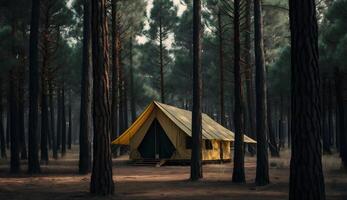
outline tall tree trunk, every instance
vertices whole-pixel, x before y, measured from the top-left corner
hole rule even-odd
[[[57,129],[56,138],[56,143],[57,151],[59,151],[61,147],[62,129],[62,118],[61,101],[61,89],[59,88],[57,88],[57,102],[56,108],[57,106],[57,110],[56,127],[57,125],[56,131]]]
[[[39,74],[38,51],[39,25],[40,13],[40,0],[32,0],[31,18],[30,33],[30,45],[29,50],[30,54],[29,59],[29,90],[30,96],[29,101],[30,99],[29,106],[29,127],[28,148],[29,152],[28,157],[28,173],[33,174],[40,173],[40,165],[39,160],[37,139],[38,131],[38,112],[39,90]]]
[[[7,102],[6,119],[6,146],[8,150],[10,147],[10,134],[11,130],[10,128],[11,120],[10,122],[11,118],[11,113],[9,107],[10,109],[10,102],[9,97],[8,93],[9,95],[9,91],[7,88],[7,99],[6,97]],[[9,81],[10,83],[10,80]]]
[[[272,157],[280,157],[278,143],[277,145],[275,133],[273,129],[272,116],[272,108],[271,99],[269,96],[269,92],[267,89],[267,124],[269,140],[269,146],[270,152]]]
[[[111,113],[111,139],[114,140],[118,135],[118,126],[118,106],[119,86],[119,79],[120,57],[120,34],[118,29],[119,23],[117,8],[117,4],[118,0],[112,0],[112,32],[111,30],[112,38],[112,92]]]
[[[58,158],[57,141],[57,137],[55,129],[55,117],[54,100],[54,90],[52,80],[49,80],[49,95],[50,113],[50,123],[52,144],[53,158],[56,159]]]
[[[331,154],[330,143],[330,137],[328,117],[328,108],[327,104],[329,96],[328,98],[327,80],[329,79],[324,79],[322,85],[322,98],[323,100],[322,105],[323,113],[322,117],[323,117],[322,121],[323,127],[323,153],[326,154]]]
[[[90,137],[92,133],[92,84],[93,78],[92,74],[91,43],[91,0],[84,0],[83,3],[84,10],[83,23],[83,46],[82,71],[81,94],[80,122],[79,145],[80,143],[79,166],[79,174],[88,174],[91,170],[91,147]],[[112,121],[113,124],[117,122]]]
[[[25,71],[24,66],[25,68],[25,62],[21,63],[21,67],[18,71],[18,82],[17,80],[18,86],[18,124],[20,152],[21,158],[22,160],[26,160],[27,158],[27,152],[25,136],[25,112],[24,105],[25,107],[24,93],[25,95],[24,86],[25,80],[24,75],[25,77]],[[24,61],[24,56],[25,55],[22,55]]]
[[[10,72],[10,76],[9,91],[10,109],[9,107],[11,114],[11,122],[10,127],[11,125],[10,142],[11,140],[10,151],[11,156],[10,163],[10,172],[13,173],[19,173],[20,169],[20,159],[19,155],[20,151],[18,124],[17,125],[18,107],[18,95],[17,86],[18,86],[15,79],[15,69],[11,69]]]
[[[334,143],[334,137],[335,135],[334,130],[333,115],[333,85],[331,80],[329,80],[328,89],[329,93],[328,91],[328,127],[330,135],[329,141],[331,147]]]
[[[256,127],[255,108],[254,91],[253,72],[254,70],[252,66],[251,47],[251,34],[252,30],[251,25],[251,15],[252,1],[250,0],[246,0],[246,13],[245,22],[246,30],[244,34],[245,34],[245,58],[246,64],[245,77],[247,97],[247,104],[248,110],[247,108],[248,113],[247,115],[248,119],[247,120],[249,124],[249,129],[247,133],[251,138],[255,139],[256,135]],[[254,145],[248,145],[248,151],[250,152],[251,156],[255,155],[256,152],[253,146]]]
[[[72,119],[72,103],[71,92],[73,91],[70,91],[69,97],[70,95],[69,102],[68,117],[69,124],[68,131],[68,149],[71,150],[72,138],[72,126],[73,126],[72,122],[73,124]]]
[[[66,150],[66,123],[65,106],[65,87],[63,82],[63,86],[61,94],[61,127],[62,131],[61,132],[62,136],[61,143],[61,152],[62,156],[65,156]]]
[[[280,95],[280,99],[279,116],[278,126],[279,142],[279,148],[283,148],[285,147],[285,143],[284,126],[284,111],[283,98],[283,94]]]
[[[1,76],[0,77],[0,152],[1,158],[7,158],[6,151],[5,131],[4,126],[3,108],[3,80]]]
[[[270,180],[269,179],[268,152],[268,147],[266,131],[267,108],[266,99],[266,73],[264,56],[263,31],[262,9],[260,0],[254,0],[254,25],[255,37],[254,37],[256,74],[256,117],[257,153],[256,181],[256,185],[261,186],[269,184]]]
[[[160,12],[159,14],[159,46],[160,66],[160,89],[161,99],[161,103],[165,103],[165,96],[164,79],[164,60],[163,56],[164,51],[163,40],[163,32],[162,17]]]
[[[225,115],[224,96],[224,53],[223,41],[224,43],[223,36],[223,30],[222,19],[221,14],[222,16],[221,9],[220,7],[219,9],[217,18],[218,22],[218,29],[219,49],[219,73],[220,81],[219,79],[220,103],[220,110],[219,108],[220,114],[220,121],[221,125],[225,126]]]
[[[47,70],[46,66],[47,67],[46,63],[47,61],[44,56],[43,62],[41,76],[41,146],[40,144],[41,152],[41,161],[46,164],[48,163],[48,140],[49,124],[48,126],[49,120],[48,108],[47,97],[46,76]]]
[[[334,75],[335,77],[335,83],[336,99],[336,103],[337,105],[336,109],[338,113],[337,119],[339,127],[338,131],[339,131],[338,135],[339,135],[340,146],[339,150],[341,159],[342,160],[342,164],[345,169],[347,169],[347,140],[346,131],[345,114],[345,110],[346,108],[344,103],[344,99],[343,92],[344,94],[343,88],[344,84],[343,77],[340,72],[338,68],[336,66]]]
[[[234,114],[235,128],[235,134],[234,163],[234,167],[233,172],[232,181],[238,183],[245,183],[244,156],[244,137],[242,132],[243,128],[243,117],[242,96],[242,92],[240,62],[240,0],[234,0],[234,59],[234,93],[235,101],[234,108],[235,116]]]
[[[109,195],[114,193],[114,184],[112,176],[112,168],[110,140],[110,119],[109,84],[108,76],[109,71],[108,34],[106,5],[106,0],[92,0],[92,47],[93,69],[93,99],[94,107],[93,111],[94,131],[94,135],[93,148],[94,152],[93,157],[93,166],[90,187],[90,192],[99,195]]]
[[[119,94],[119,129],[118,133],[120,134],[124,132],[126,130],[124,114],[125,110],[124,105],[125,105],[124,100],[124,92],[125,88],[124,77],[124,73],[122,63],[120,59],[119,64],[118,72],[119,80],[118,88]],[[119,53],[121,55],[121,43],[119,42],[120,43],[119,48],[120,48]],[[120,57],[121,60],[121,56]],[[119,136],[118,134],[117,136]]]
[[[130,45],[129,49],[130,53],[129,52],[130,68],[130,84],[129,88],[130,90],[130,102],[131,118],[131,122],[134,122],[136,119],[136,94],[134,90],[135,90],[134,81],[134,74],[133,57],[133,38],[131,35],[130,40]]]
[[[290,177],[289,200],[325,200],[325,190],[321,159],[322,155],[321,137],[322,133],[321,120],[320,76],[318,62],[318,28],[316,16],[316,5],[314,0],[290,0],[289,4],[291,39],[291,68],[292,79],[291,83],[292,89],[292,127],[291,131],[292,135],[292,154],[290,168]]]
[[[191,175],[190,180],[195,181],[200,179],[203,177],[202,166],[202,125],[201,106],[202,94],[201,61],[201,0],[194,0],[193,3],[193,99],[192,122],[192,142],[191,165]]]

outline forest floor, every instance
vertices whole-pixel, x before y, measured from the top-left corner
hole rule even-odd
[[[255,158],[246,156],[246,184],[235,184],[231,183],[232,171],[232,163],[220,164],[209,164],[203,166],[204,179],[197,182],[189,182],[190,166],[141,167],[128,165],[126,156],[113,160],[113,170],[115,185],[115,195],[106,199],[158,199],[215,200],[223,199],[244,200],[280,200],[287,199],[288,191],[289,169],[289,152],[283,152],[281,158],[270,158],[270,166],[271,184],[264,187],[255,187],[254,183],[255,173]],[[42,174],[30,178],[25,172],[26,167],[24,162],[22,173],[18,175],[13,175],[9,174],[8,161],[0,160],[0,200],[38,200],[47,199],[52,200],[105,199],[98,197],[88,194],[89,187],[90,175],[77,175],[78,157],[77,151],[68,152],[67,157],[56,160],[51,160],[48,165],[42,167]],[[337,155],[331,156],[324,156],[323,161],[323,165],[325,177],[327,198],[329,200],[347,200],[347,172],[340,169],[340,163]]]

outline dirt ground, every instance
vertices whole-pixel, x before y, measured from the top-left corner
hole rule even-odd
[[[231,183],[232,171],[232,164],[209,164],[203,166],[204,179],[198,182],[189,182],[190,167],[186,166],[140,167],[127,164],[127,158],[126,156],[113,160],[113,171],[115,183],[115,195],[106,199],[163,199],[215,200],[223,199],[244,200],[280,200],[287,199],[288,191],[289,167],[289,153],[285,152],[280,159],[274,159],[270,158],[270,166],[271,184],[264,187],[255,187],[253,183],[255,176],[255,158],[246,157],[246,172],[247,184],[235,184]],[[30,200],[47,199],[51,200],[82,199],[105,199],[88,194],[90,175],[81,176],[77,174],[78,154],[74,151],[69,153],[66,157],[57,161],[51,160],[48,166],[42,166],[42,174],[38,176],[30,177],[25,174],[26,167],[24,161],[22,167],[23,172],[18,175],[13,175],[9,174],[8,161],[0,160],[0,200],[13,200],[26,199]],[[347,200],[347,172],[340,169],[340,163],[337,155],[323,157],[323,164],[325,176],[327,200]]]

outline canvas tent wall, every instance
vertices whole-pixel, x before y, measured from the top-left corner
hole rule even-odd
[[[152,102],[131,126],[128,130],[125,131],[122,135],[112,142],[112,144],[126,145],[130,145],[130,159],[142,159],[146,157],[153,157],[153,148],[155,154],[154,158],[164,158],[163,154],[160,155],[160,151],[168,151],[169,159],[174,160],[189,160],[191,156],[191,150],[189,145],[191,138],[191,113],[192,112],[157,102]],[[203,139],[202,150],[203,160],[230,160],[230,143],[234,141],[234,133],[217,123],[207,115],[203,113],[202,118],[202,135]],[[246,143],[256,143],[255,141],[246,136],[244,138]],[[152,150],[148,149],[152,146]],[[144,152],[147,148],[148,152]],[[166,134],[164,136],[160,134]]]

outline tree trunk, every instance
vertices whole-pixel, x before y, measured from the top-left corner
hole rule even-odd
[[[164,63],[163,54],[164,50],[163,41],[162,18],[161,14],[160,12],[159,24],[159,44],[160,48],[159,52],[160,60],[160,89],[161,99],[161,103],[165,103],[165,97],[164,80]]]
[[[7,158],[6,151],[5,133],[4,125],[3,108],[3,80],[1,76],[0,77],[0,152],[1,158],[5,159]]]
[[[68,130],[68,149],[71,150],[72,138],[72,127],[73,126],[72,122],[73,124],[72,119],[72,103],[71,92],[73,91],[70,91],[69,105],[68,114],[69,125]]]
[[[43,163],[48,164],[48,145],[49,119],[48,109],[47,96],[46,78],[47,68],[45,57],[44,56],[43,61],[41,76],[41,146],[40,144],[41,152],[41,161],[43,161]]]
[[[91,170],[91,147],[90,137],[92,133],[92,82],[93,78],[92,74],[91,45],[91,7],[90,0],[84,0],[83,3],[84,8],[83,25],[83,49],[82,72],[81,93],[80,124],[79,143],[80,147],[79,162],[79,174],[88,174]],[[112,123],[116,123],[113,120]]]
[[[202,95],[201,62],[201,0],[194,0],[193,3],[193,99],[192,122],[192,142],[191,165],[191,175],[190,180],[195,181],[200,179],[203,177],[202,166],[202,126],[201,105]]]
[[[57,125],[56,131],[57,129],[56,138],[56,144],[57,151],[59,151],[61,146],[62,132],[62,118],[61,101],[61,89],[59,88],[57,88],[57,106],[57,110],[56,127]]]
[[[334,130],[333,115],[333,85],[331,80],[329,80],[328,85],[328,103],[328,127],[330,136],[329,139],[330,145],[331,147],[334,143],[334,137],[335,135]]]
[[[112,33],[111,31],[112,37],[112,92],[111,113],[111,139],[113,140],[117,138],[118,134],[118,111],[118,106],[119,86],[119,79],[120,57],[120,34],[118,28],[119,22],[117,8],[117,4],[118,0],[112,0]]]
[[[90,187],[90,192],[99,195],[109,195],[114,193],[114,184],[112,176],[112,168],[110,140],[110,114],[109,93],[108,89],[109,85],[108,75],[109,71],[108,36],[106,5],[106,0],[92,0],[92,47],[93,69],[93,97],[94,107],[93,111],[94,131],[94,135],[93,148],[94,152],[93,157],[93,166]]]
[[[62,136],[61,143],[61,151],[62,157],[65,156],[66,152],[66,123],[65,106],[65,87],[63,82],[63,86],[61,94],[61,127],[62,131],[61,132]]]
[[[38,112],[39,90],[39,74],[38,51],[39,28],[40,10],[40,0],[32,0],[31,20],[30,31],[30,45],[29,50],[30,54],[29,59],[29,91],[30,95],[29,108],[29,127],[28,148],[29,152],[28,157],[28,173],[33,174],[40,173],[40,166],[38,152],[37,136],[38,132]]]
[[[18,120],[19,142],[21,159],[24,160],[28,159],[27,158],[27,152],[25,136],[25,112],[24,105],[25,107],[24,93],[25,95],[24,86],[25,81],[24,79],[25,73],[24,69],[25,65],[25,63],[23,62],[20,69],[18,71],[18,82],[17,80],[18,86]],[[24,57],[24,55],[21,56]]]
[[[6,120],[6,146],[8,150],[10,147],[10,134],[11,130],[10,128],[11,120],[10,122],[11,117],[11,113],[9,107],[10,109],[10,102],[8,92],[9,94],[9,90],[7,90],[7,95],[8,97],[6,98],[7,102]]]
[[[49,95],[50,113],[50,122],[52,145],[53,157],[54,159],[58,159],[57,141],[57,137],[55,129],[55,114],[53,94],[54,92],[52,80],[50,80],[49,83]]]
[[[243,128],[243,122],[242,92],[240,62],[240,0],[234,0],[234,93],[235,101],[234,108],[235,134],[234,163],[234,167],[233,172],[232,181],[238,183],[245,183],[244,157],[244,137],[242,132]]]
[[[255,107],[254,92],[253,87],[254,89],[253,78],[253,71],[251,53],[251,34],[252,30],[251,25],[251,15],[252,1],[250,0],[246,0],[246,13],[245,22],[246,30],[244,34],[245,34],[245,59],[246,63],[245,67],[247,67],[245,71],[246,84],[247,102],[248,110],[247,108],[248,113],[247,115],[248,119],[247,120],[249,124],[249,129],[247,133],[251,138],[255,139],[256,135],[256,126]],[[254,145],[248,145],[248,150],[252,157],[253,156],[254,156],[256,152],[253,146]]]
[[[291,131],[292,135],[292,154],[290,168],[290,179],[289,200],[325,200],[325,190],[321,159],[322,157],[321,137],[322,133],[321,120],[321,107],[320,82],[320,76],[318,62],[318,28],[316,16],[316,6],[314,0],[290,0],[289,4],[291,39],[291,67],[292,71],[291,75],[292,79],[291,83],[292,89],[292,127]]]
[[[11,122],[10,127],[11,125],[10,142],[11,140],[10,151],[11,156],[10,163],[10,172],[13,173],[19,173],[20,169],[20,159],[19,155],[20,151],[19,137],[19,133],[17,121],[18,113],[18,95],[17,86],[18,86],[15,79],[15,69],[10,69],[10,74],[9,93],[10,107],[9,107],[11,114]]]
[[[279,150],[276,140],[276,137],[273,129],[272,118],[272,108],[271,99],[269,96],[269,92],[267,89],[267,124],[269,139],[269,146],[270,152],[272,157],[280,157]]]
[[[280,99],[279,116],[278,126],[279,142],[279,148],[283,148],[285,147],[285,143],[284,126],[284,110],[283,106],[284,108],[283,101],[283,94],[280,95]]]
[[[134,122],[136,119],[136,94],[134,90],[135,90],[134,81],[134,74],[133,57],[133,38],[131,35],[130,41],[130,45],[129,49],[130,53],[129,55],[130,63],[130,87],[129,85],[130,93],[130,102],[131,118],[131,122]]]
[[[218,12],[217,21],[218,19],[218,29],[219,49],[219,74],[220,78],[219,83],[219,87],[220,95],[219,93],[220,99],[220,110],[219,108],[220,114],[220,122],[222,126],[225,126],[225,116],[224,97],[224,56],[224,52],[223,41],[224,43],[223,36],[223,32],[222,19],[221,15],[222,15],[220,8]]]
[[[255,49],[256,80],[256,117],[257,153],[256,181],[256,185],[261,186],[269,184],[270,180],[269,179],[268,152],[268,147],[266,131],[266,120],[267,116],[266,97],[266,73],[264,56],[263,31],[262,9],[260,0],[254,0],[254,25],[255,37],[254,41]]]
[[[327,87],[327,79],[324,79],[322,85],[322,95],[323,103],[322,101],[323,117],[322,121],[323,127],[323,153],[326,154],[331,154],[330,143],[330,137],[328,117],[328,105],[327,107],[328,97],[329,99],[327,92],[328,92]]]
[[[342,160],[342,164],[345,169],[347,169],[347,138],[346,133],[345,114],[345,110],[346,108],[344,103],[344,99],[343,92],[344,94],[343,88],[344,84],[343,77],[340,72],[338,68],[335,68],[335,84],[336,98],[336,102],[337,106],[336,109],[338,113],[337,119],[339,127],[339,131],[338,135],[339,135],[340,146],[339,150],[341,159]]]

